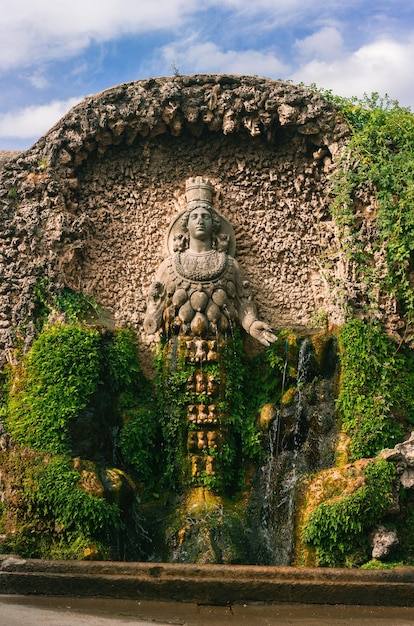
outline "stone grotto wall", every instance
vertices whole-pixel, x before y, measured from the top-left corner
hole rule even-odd
[[[94,297],[106,311],[110,323],[117,326],[131,325],[137,332],[143,363],[150,372],[151,350],[155,339],[144,336],[142,325],[147,290],[158,265],[165,255],[165,238],[170,221],[183,208],[185,180],[192,176],[207,176],[217,188],[215,206],[234,226],[237,244],[236,257],[251,282],[261,317],[275,328],[315,326],[323,313],[334,323],[343,322],[343,309],[332,288],[335,282],[351,280],[337,240],[335,228],[328,211],[331,199],[329,177],[347,140],[348,130],[333,108],[318,95],[290,84],[261,78],[226,76],[186,76],[146,80],[120,85],[82,101],[28,151],[5,163],[0,174],[0,265],[2,273],[0,288],[0,352],[6,355],[14,344],[18,329],[23,327],[26,341],[30,341],[32,293],[39,278],[48,278],[52,290],[66,286]]]

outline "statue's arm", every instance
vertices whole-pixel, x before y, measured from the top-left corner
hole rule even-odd
[[[236,275],[237,288],[239,299],[239,317],[240,323],[245,331],[266,347],[275,342],[277,338],[268,324],[258,318],[257,310],[252,295],[250,285],[247,281],[243,279],[242,273],[236,261],[234,261],[234,267]]]

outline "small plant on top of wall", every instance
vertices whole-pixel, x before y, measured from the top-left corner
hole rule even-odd
[[[40,332],[52,314],[57,313],[61,315],[66,323],[81,323],[87,320],[92,321],[100,315],[101,311],[94,299],[81,293],[72,290],[66,287],[55,293],[49,280],[42,278],[35,283],[33,290],[33,305],[32,316],[36,330]]]

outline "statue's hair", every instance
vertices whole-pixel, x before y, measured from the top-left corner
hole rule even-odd
[[[209,211],[212,218],[212,230],[213,234],[217,234],[220,231],[221,225],[220,217],[218,215],[211,205],[208,202],[199,201],[195,202],[191,202],[181,219],[181,226],[184,232],[188,232],[188,223],[189,217],[193,210],[201,206]]]

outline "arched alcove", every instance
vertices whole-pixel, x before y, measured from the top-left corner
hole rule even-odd
[[[330,199],[330,176],[347,137],[347,128],[331,105],[317,94],[288,83],[253,77],[227,76],[181,76],[125,83],[82,101],[28,151],[6,165],[2,173],[0,195],[5,217],[3,234],[7,247],[7,264],[0,317],[3,348],[12,345],[12,332],[29,314],[32,289],[39,277],[46,277],[53,285],[68,287],[94,297],[99,304],[110,312],[115,326],[131,325],[138,332],[143,360],[150,355],[151,342],[141,331],[146,291],[155,270],[164,255],[164,240],[169,224],[182,205],[185,179],[196,174],[210,178],[217,190],[216,207],[235,227],[237,245],[236,256],[251,281],[261,316],[275,327],[312,325],[315,315],[325,312],[335,321],[341,321],[341,310],[333,303],[322,272],[329,248],[331,260],[338,255],[334,226],[328,210]]]

